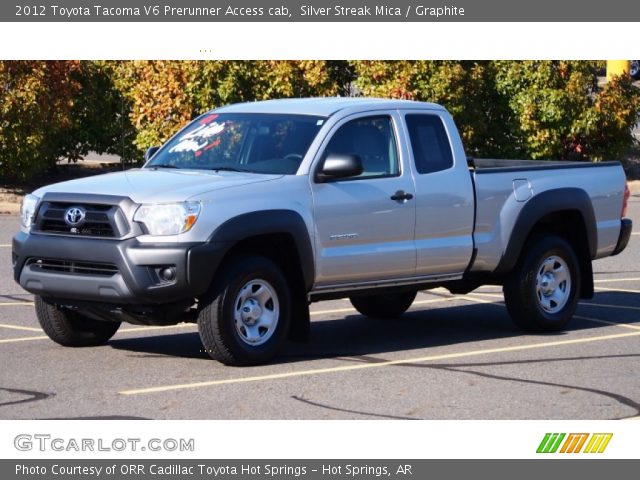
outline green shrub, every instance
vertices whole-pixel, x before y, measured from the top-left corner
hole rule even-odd
[[[602,62],[578,61],[487,61],[481,62],[447,61],[352,61],[357,77],[356,84],[365,95],[412,99],[440,103],[447,107],[456,120],[468,153],[475,156],[511,158],[591,160],[614,159],[623,155],[633,143],[632,130],[640,113],[640,94],[628,78],[619,78],[599,88],[597,76]]]

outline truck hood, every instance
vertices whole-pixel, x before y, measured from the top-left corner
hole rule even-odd
[[[105,174],[53,184],[36,190],[34,194],[41,197],[46,193],[77,193],[111,195],[127,197],[137,203],[163,203],[184,201],[203,193],[233,187],[256,183],[280,178],[282,175],[260,174],[240,172],[150,169],[133,169],[128,171]]]

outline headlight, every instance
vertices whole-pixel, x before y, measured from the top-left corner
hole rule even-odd
[[[23,199],[21,204],[20,213],[20,217],[21,227],[27,232],[30,230],[37,205],[40,199],[41,198],[31,194],[27,194]]]
[[[134,221],[144,223],[150,235],[172,235],[184,233],[190,230],[195,223],[201,210],[201,206],[200,202],[184,202],[173,204],[144,204],[139,207],[134,215]]]

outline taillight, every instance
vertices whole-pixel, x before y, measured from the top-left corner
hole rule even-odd
[[[622,210],[621,214],[621,218],[622,218],[626,217],[628,205],[628,203],[631,193],[627,183],[625,183],[625,187],[624,194]]]

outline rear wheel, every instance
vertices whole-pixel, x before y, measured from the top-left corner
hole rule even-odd
[[[69,347],[82,347],[102,345],[108,341],[117,331],[121,323],[95,320],[82,315],[74,311],[46,301],[41,296],[36,296],[35,301],[36,314],[41,327],[50,339],[61,345]]]
[[[214,285],[208,296],[202,300],[198,318],[199,333],[205,350],[211,357],[228,365],[252,365],[264,363],[276,355],[283,343],[289,329],[291,313],[291,295],[287,281],[279,267],[268,258],[257,256],[238,258],[230,264]]]
[[[630,63],[630,76],[636,80],[640,79],[640,60],[632,60]]]
[[[536,332],[548,332],[562,330],[572,318],[577,306],[580,287],[580,269],[578,260],[570,244],[560,237],[553,235],[533,237],[524,247],[522,257],[505,283],[503,290],[507,308],[514,322],[524,330]]]
[[[400,293],[362,296],[355,296],[350,298],[350,302],[358,312],[365,316],[373,318],[393,318],[402,315],[412,304],[418,292],[404,292]]]

